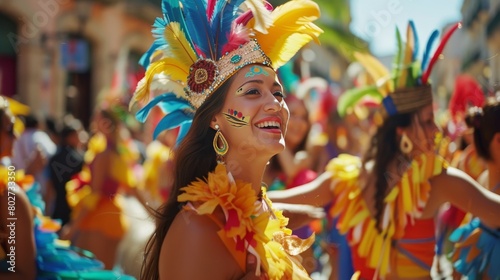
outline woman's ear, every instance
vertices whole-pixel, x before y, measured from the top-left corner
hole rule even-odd
[[[217,121],[217,116],[214,115],[212,118],[211,122],[210,123],[210,127],[215,130],[216,130],[215,126],[218,122]]]
[[[396,129],[396,133],[398,136],[402,136],[405,131],[402,127],[397,127]]]

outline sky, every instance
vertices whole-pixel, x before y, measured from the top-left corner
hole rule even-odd
[[[419,41],[419,57],[422,56],[423,49],[431,33],[436,29],[440,31],[443,26],[452,22],[457,22],[461,20],[461,16],[460,9],[464,0],[351,0],[351,12],[352,16],[351,31],[369,43],[370,49],[375,56],[385,56],[393,54],[396,48],[396,43],[395,30],[397,25],[404,39],[405,38],[407,22],[411,19],[414,21],[418,35]]]

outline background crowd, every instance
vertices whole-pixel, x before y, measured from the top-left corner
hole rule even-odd
[[[140,69],[135,73],[114,71],[108,85],[100,89],[92,105],[77,100],[86,94],[79,93],[78,97],[68,94],[68,103],[65,110],[55,115],[46,112],[42,114],[31,98],[9,91],[11,87],[0,87],[3,103],[1,132],[12,138],[12,145],[2,136],[2,166],[12,166],[30,176],[38,184],[26,183],[39,197],[29,202],[41,221],[26,226],[36,227],[37,223],[44,225],[44,230],[54,233],[50,242],[70,241],[73,246],[94,253],[89,259],[102,261],[95,267],[138,277],[143,258],[143,248],[155,226],[149,218],[150,211],[157,208],[168,199],[173,180],[171,156],[179,131],[169,130],[152,139],[153,129],[164,114],[158,108],[152,109],[152,115],[146,124],[139,123],[128,109],[132,85],[122,86],[135,80],[129,74],[140,74]],[[369,148],[370,138],[382,122],[374,100],[366,99],[344,112],[337,111],[338,100],[346,90],[375,83],[369,73],[340,47],[326,44],[321,50],[316,46],[307,47],[278,72],[286,93],[285,100],[290,111],[285,150],[272,158],[267,166],[263,181],[270,191],[286,190],[311,182],[324,172],[329,161],[343,153],[360,156]],[[497,91],[500,78],[497,53],[500,48],[500,8],[495,1],[463,1],[463,33],[479,34],[483,43],[477,48],[464,49],[460,58],[447,65],[447,54],[453,55],[453,43],[448,46],[433,75],[434,109],[440,137],[434,150],[451,165],[465,172],[487,189],[500,194],[498,151],[499,146],[487,147],[478,151],[474,145],[482,123],[484,135],[498,135],[498,117],[500,95]],[[331,214],[333,205],[324,206],[325,217],[293,232],[305,238],[315,231],[317,237],[314,246],[302,254],[304,268],[316,279],[349,279],[353,272],[350,252],[346,239],[335,227],[335,219]],[[472,220],[472,215],[447,204],[439,210],[436,233],[438,243],[432,274],[437,277],[458,277],[459,273],[453,270],[450,254],[455,248],[448,235],[460,226]],[[321,54],[330,50],[334,57],[341,57],[346,67],[330,66],[326,74],[322,69]],[[366,43],[352,39],[351,35],[338,38],[348,44],[351,52],[362,51]],[[341,7],[348,6],[348,1],[332,1]],[[73,87],[84,90],[76,79]],[[68,77],[82,77],[70,71]],[[6,60],[0,60],[0,66],[7,65]],[[33,246],[42,251],[40,245],[34,242]],[[10,108],[11,113],[3,115],[6,108]],[[483,115],[491,122],[484,124]],[[6,229],[0,226],[0,234]],[[58,222],[49,222],[48,217]],[[116,65],[122,63],[118,57]],[[16,100],[29,105],[18,104]]]

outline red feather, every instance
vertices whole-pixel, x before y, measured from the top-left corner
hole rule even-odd
[[[246,43],[250,40],[248,33],[246,29],[243,25],[234,23],[231,29],[231,33],[229,35],[227,44],[223,47],[222,52],[224,54],[236,49],[240,46]]]
[[[208,0],[207,7],[207,18],[210,23],[213,15],[213,14],[216,2],[216,0]]]
[[[253,18],[253,14],[251,10],[247,10],[247,11],[243,13],[235,19],[236,24],[240,24],[245,25]],[[263,0],[265,8],[269,11],[273,11],[273,6],[268,2]]]
[[[433,56],[426,71],[425,72],[422,76],[422,84],[427,84],[428,80],[434,64],[435,64],[442,52],[447,42],[453,33],[458,29],[462,27],[461,21],[455,25],[444,35],[442,40],[436,51]]]

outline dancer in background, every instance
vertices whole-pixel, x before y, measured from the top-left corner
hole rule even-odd
[[[368,54],[356,54],[357,59],[371,72],[378,85],[352,90],[344,94],[339,101],[339,110],[344,111],[355,104],[367,94],[378,97],[383,121],[372,138],[368,150],[362,159],[344,154],[331,161],[327,168],[328,172],[319,176],[318,180],[304,186],[268,195],[276,201],[293,203],[326,204],[333,198],[334,204],[332,214],[339,217],[337,227],[342,234],[347,232],[357,278],[362,279],[391,278],[429,279],[435,253],[435,218],[439,208],[447,202],[479,217],[490,227],[500,227],[500,221],[496,215],[500,210],[500,197],[486,190],[461,171],[450,167],[435,153],[435,134],[439,131],[434,121],[432,91],[428,79],[433,67],[452,32],[458,28],[458,24],[446,33],[431,60],[428,47],[421,63],[416,60],[415,26],[410,22],[407,29],[407,40],[404,49],[400,49],[395,58],[395,75],[391,76],[382,64]],[[436,38],[438,34],[433,34],[431,40]]]
[[[452,242],[456,242],[454,255],[453,259],[456,270],[463,275],[471,279],[483,278],[496,279],[500,278],[500,267],[494,263],[500,256],[500,231],[496,224],[493,228],[483,221],[480,216],[470,222],[457,229],[451,234],[450,239]],[[487,162],[487,167],[488,178],[484,187],[497,194],[500,194],[500,96],[496,97],[491,97],[482,108],[478,107],[473,110],[469,118],[474,130],[474,145],[478,155]]]

